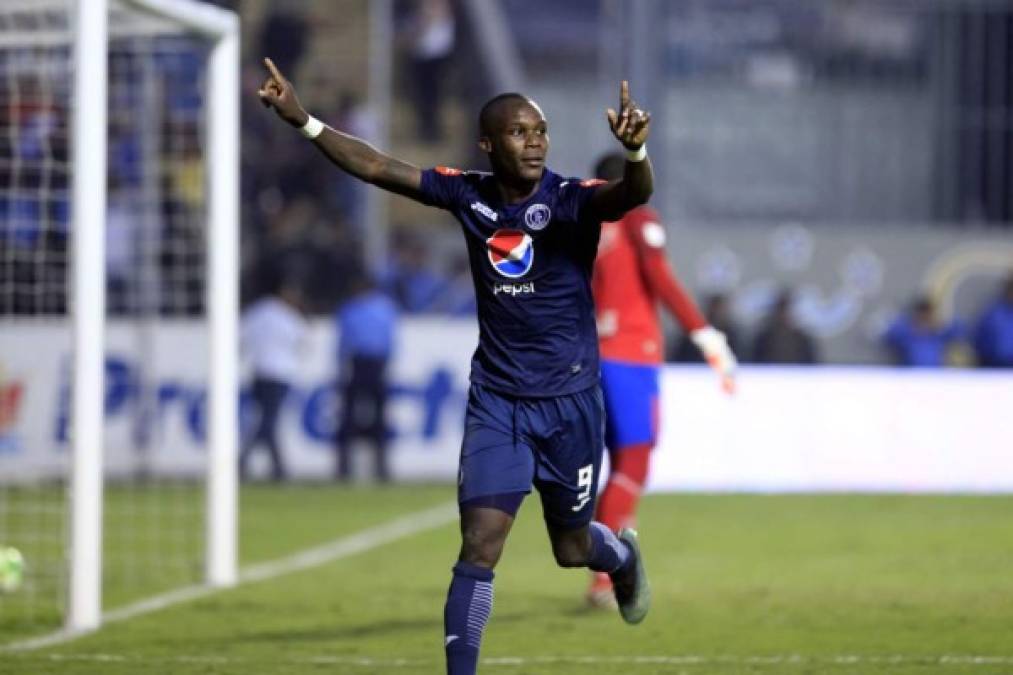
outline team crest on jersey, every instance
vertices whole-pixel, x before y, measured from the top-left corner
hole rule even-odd
[[[601,179],[591,178],[580,181],[580,186],[586,188],[591,187],[595,187],[604,184],[608,181]]]
[[[551,218],[551,210],[544,204],[538,203],[530,206],[525,210],[524,217],[525,223],[531,230],[538,231],[544,229],[548,224]]]
[[[458,176],[462,174],[462,170],[456,168],[444,166],[436,166],[435,169],[436,172],[442,175],[449,176]]]
[[[534,252],[533,240],[528,234],[520,230],[512,229],[498,229],[487,241],[487,249],[490,262],[493,267],[500,275],[510,278],[516,278],[524,276],[532,268]]]

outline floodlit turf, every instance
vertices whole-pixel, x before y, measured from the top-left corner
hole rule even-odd
[[[1013,498],[853,496],[668,496],[646,498],[639,527],[654,587],[654,608],[642,626],[628,627],[614,614],[583,609],[584,572],[555,569],[543,531],[537,497],[525,503],[497,573],[495,606],[484,644],[482,673],[788,673],[887,673],[1013,673]],[[264,673],[442,673],[442,603],[457,545],[456,526],[449,524],[320,567],[235,589],[114,625],[78,641],[29,653],[0,653],[1,673],[153,673],[258,675]],[[243,490],[243,563],[282,556],[452,499],[453,487],[342,490],[330,487]]]

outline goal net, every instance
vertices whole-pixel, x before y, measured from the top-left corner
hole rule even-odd
[[[0,6],[0,553],[15,547],[24,559],[23,572],[0,577],[0,642],[48,629],[94,627],[72,615],[75,584],[101,587],[100,607],[107,610],[208,578],[207,523],[214,520],[207,484],[209,453],[208,396],[215,339],[232,298],[215,290],[208,240],[214,227],[211,178],[214,126],[211,76],[217,42],[213,32],[182,17],[161,14],[158,2],[109,2],[107,30],[106,185],[100,244],[105,269],[104,298],[75,295],[76,241],[82,197],[72,189],[80,173],[95,170],[76,142],[75,133],[101,134],[102,120],[73,124],[82,89],[75,81],[74,43],[80,29],[74,0],[5,0]],[[103,479],[97,492],[75,476],[74,452],[88,443],[86,423],[76,420],[75,387],[103,404],[99,453]],[[81,380],[82,345],[73,338],[82,318],[104,315],[100,381]],[[76,520],[99,502],[101,567],[96,580],[80,575],[82,537]],[[191,1],[174,5],[195,10],[198,20],[207,8]]]

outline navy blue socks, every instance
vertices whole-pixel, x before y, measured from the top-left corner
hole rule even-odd
[[[448,675],[473,675],[476,671],[482,635],[492,609],[494,573],[490,570],[459,560],[453,569],[453,577],[448,592],[444,613],[444,634],[447,669]]]
[[[494,573],[490,570],[464,561],[458,561],[453,569],[453,576],[448,592],[444,612],[444,634],[447,670],[447,675],[474,675],[476,671],[483,632],[492,610]],[[587,566],[594,571],[613,573],[628,563],[632,557],[630,548],[606,526],[598,522],[592,522],[589,526],[591,545]]]
[[[588,559],[588,566],[592,571],[611,573],[619,569],[629,561],[631,555],[629,547],[612,532],[608,527],[596,521],[589,523],[589,532],[592,544]]]

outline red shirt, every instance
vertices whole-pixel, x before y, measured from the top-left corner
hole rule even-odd
[[[656,307],[660,300],[687,332],[707,326],[707,322],[674,274],[665,257],[665,230],[656,211],[645,205],[630,211],[621,221],[603,223],[597,257],[592,280],[601,358],[645,365],[658,365],[663,359],[663,337]]]

